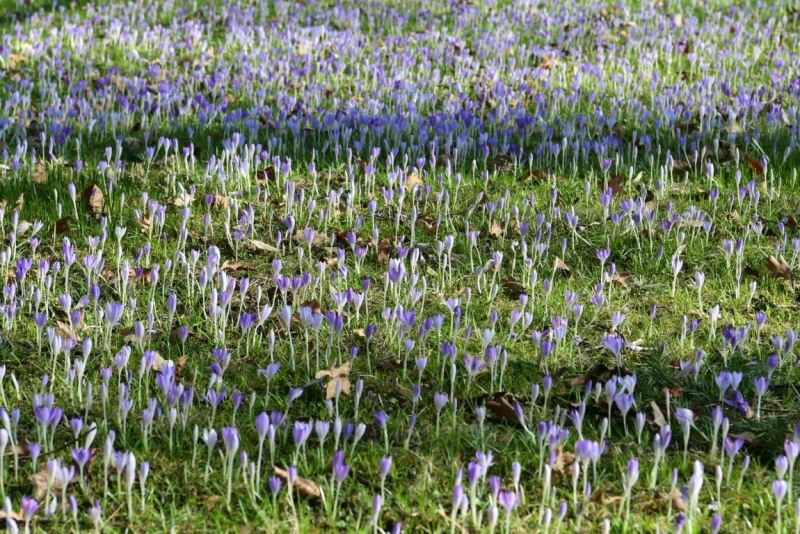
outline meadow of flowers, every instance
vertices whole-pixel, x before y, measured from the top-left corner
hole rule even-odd
[[[800,489],[793,484],[800,443],[797,339],[799,254],[800,12],[789,2],[642,2],[299,0],[72,2],[19,1],[0,12],[0,356],[0,518],[9,532],[683,532],[800,532]]]

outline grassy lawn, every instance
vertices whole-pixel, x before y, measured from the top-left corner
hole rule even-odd
[[[3,290],[0,306],[0,514],[9,531],[56,532],[800,532],[800,491],[792,475],[800,448],[797,337],[800,255],[798,162],[800,12],[788,2],[484,2],[148,1],[138,2],[10,2],[0,6],[0,260]]]

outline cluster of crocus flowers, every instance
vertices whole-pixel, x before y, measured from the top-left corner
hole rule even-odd
[[[706,478],[716,477],[718,501],[740,457],[739,487],[749,463],[744,439],[730,430],[751,416],[764,425],[776,387],[792,377],[796,334],[760,310],[747,323],[714,293],[733,289],[735,307],[750,312],[767,283],[752,281],[740,294],[749,257],[770,251],[769,271],[792,289],[800,248],[779,193],[797,180],[784,166],[798,143],[795,84],[785,74],[792,47],[773,46],[768,53],[776,68],[765,81],[748,76],[763,61],[740,32],[793,37],[792,17],[767,17],[754,31],[750,11],[736,9],[698,25],[645,4],[625,12],[625,30],[617,29],[620,10],[599,17],[610,26],[587,43],[574,29],[597,17],[595,4],[520,11],[513,2],[493,7],[484,32],[471,9],[457,10],[445,23],[447,36],[426,23],[411,48],[391,42],[368,21],[396,20],[405,31],[410,19],[378,3],[341,11],[312,1],[300,11],[317,26],[296,30],[297,13],[282,6],[208,7],[200,27],[185,12],[169,11],[176,23],[156,31],[127,31],[155,19],[150,5],[95,5],[89,17],[36,13],[19,22],[0,55],[9,95],[0,113],[0,174],[16,187],[63,174],[72,214],[64,218],[60,185],[36,213],[23,200],[0,207],[1,331],[15,344],[29,323],[45,377],[12,360],[0,370],[0,495],[20,501],[26,530],[37,513],[56,514],[87,503],[94,528],[102,528],[102,510],[124,501],[129,522],[146,507],[148,482],[190,446],[192,469],[183,471],[184,483],[220,484],[230,510],[248,499],[256,511],[270,498],[277,518],[282,487],[299,525],[301,475],[331,480],[319,491],[333,525],[341,517],[340,500],[364,454],[379,457],[380,492],[372,502],[372,528],[396,501],[387,487],[393,460],[431,436],[422,419],[435,416],[436,453],[452,438],[474,439],[483,451],[497,428],[497,418],[521,428],[528,455],[508,468],[513,484],[503,486],[488,452],[477,453],[453,485],[451,518],[483,527],[482,505],[490,530],[533,512],[546,530],[567,518],[569,502],[556,503],[559,461],[572,448],[572,507],[577,526],[601,469],[618,471],[626,522],[646,455],[615,463],[604,454],[610,442],[627,443],[648,443],[648,413],[653,419],[649,488],[667,485],[661,473],[673,438],[682,440],[683,476],[688,479],[683,515],[668,518],[689,531],[696,525]],[[654,353],[659,335],[682,362],[674,383],[693,377],[697,392],[713,376],[719,392],[714,409],[695,408],[667,387],[662,405],[636,389],[640,352]],[[595,357],[617,369],[567,407],[562,372]],[[623,264],[653,267],[649,329],[635,316]],[[797,439],[787,441],[771,487],[779,530],[783,500],[791,497]],[[674,57],[676,48],[694,64],[691,72],[659,74],[657,57]],[[581,68],[566,77],[574,59],[541,56],[552,41],[585,55]],[[493,187],[500,171],[534,184],[529,195]],[[19,470],[29,471],[45,490],[36,499],[19,494]],[[690,173],[708,182],[707,190],[684,195]],[[586,174],[582,199],[561,178]],[[86,66],[118,58],[131,62],[100,73]],[[225,26],[226,43],[211,44],[205,28]],[[397,398],[384,399],[384,379],[396,378]],[[698,310],[682,309],[686,278]],[[732,231],[719,221],[717,205],[739,223]],[[542,375],[541,384],[524,383],[520,367]],[[762,142],[788,134],[786,152]],[[654,332],[663,328],[682,315],[680,332]],[[102,454],[103,492],[99,493],[96,454]],[[134,198],[122,176],[144,185]],[[724,53],[719,38],[737,28]],[[285,476],[261,476],[286,463]],[[753,373],[742,371],[741,359],[752,357]],[[247,379],[250,368],[261,370],[257,385]],[[624,68],[609,68],[608,48]],[[141,163],[127,156],[139,144]],[[730,167],[735,187],[720,177]],[[594,111],[578,110],[586,96]],[[133,506],[138,479],[141,507]]]

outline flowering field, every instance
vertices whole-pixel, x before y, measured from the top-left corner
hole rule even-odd
[[[0,11],[0,273],[3,283],[0,319],[0,516],[9,532],[733,532],[800,532],[800,490],[792,482],[800,447],[797,336],[800,287],[800,187],[797,176],[800,124],[800,12],[789,2],[619,2],[373,0],[56,2],[28,0]]]

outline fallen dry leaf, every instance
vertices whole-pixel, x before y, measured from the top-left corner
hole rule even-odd
[[[685,511],[685,505],[680,491],[677,487],[673,491],[672,497],[673,505],[676,511],[681,512],[681,513]]]
[[[213,206],[223,211],[227,210],[230,204],[230,200],[227,196],[216,194],[214,198]]]
[[[88,207],[90,213],[98,218],[102,214],[104,206],[104,196],[98,185],[92,184],[85,188],[82,193],[86,200]]]
[[[33,485],[33,497],[40,501],[45,497],[48,487],[47,464],[43,462],[39,471],[28,477],[28,481]],[[60,498],[63,491],[64,485],[62,480],[57,476],[50,486],[50,491]],[[78,471],[76,470],[75,474],[69,482],[70,484],[78,478]]]
[[[653,413],[653,419],[656,425],[660,427],[664,427],[668,424],[661,410],[658,405],[655,401],[651,401],[650,403]]]
[[[405,185],[406,190],[410,192],[413,191],[414,187],[418,185],[421,187],[425,185],[418,173],[413,172],[408,175],[406,180]]]
[[[42,162],[38,162],[35,167],[32,174],[32,179],[34,183],[39,184],[44,184],[48,182],[47,170],[45,164]]]
[[[313,313],[322,313],[322,307],[317,299],[312,299],[304,302],[300,304],[300,308],[307,307],[311,308]]]
[[[389,241],[385,239],[380,241],[378,249],[378,264],[384,264],[388,263],[391,246]]]
[[[509,394],[505,394],[497,398],[497,400],[489,400],[486,405],[495,415],[512,422],[519,422],[519,420],[513,406],[506,397],[514,398]]]
[[[271,165],[263,169],[256,171],[256,178],[258,182],[264,185],[269,181],[275,181],[276,177],[275,167]]]
[[[528,293],[525,287],[519,279],[513,276],[509,276],[502,279],[501,284],[503,288],[511,299],[517,299],[520,295]]]
[[[155,372],[160,372],[163,366],[166,361],[160,354],[159,352],[155,352],[155,355],[152,366],[152,370],[157,371]]]
[[[677,399],[683,395],[683,388],[679,386],[675,386],[670,388],[664,387],[662,390],[662,395],[666,395],[668,390],[671,399]]]
[[[764,168],[762,164],[757,160],[748,156],[746,158],[748,165],[754,173],[760,176],[764,177]]]
[[[559,273],[565,275],[570,279],[572,275],[571,270],[564,261],[557,257],[555,261],[555,267],[556,273]]]
[[[612,195],[617,196],[622,196],[626,194],[624,186],[626,179],[625,175],[620,175],[613,178],[609,179],[607,183],[608,187],[612,190]]]
[[[613,277],[609,278],[608,274],[606,272],[605,279],[607,283],[609,280],[617,283],[628,289],[630,288],[629,281],[635,276],[633,272],[629,271],[622,271],[620,272],[616,272]]]
[[[503,231],[502,224],[497,219],[493,219],[491,226],[489,230],[489,235],[495,238],[501,238],[503,235]]]
[[[243,262],[239,261],[233,262],[226,260],[223,264],[221,268],[224,270],[228,270],[234,272],[240,270],[249,270],[249,268],[245,266]]]
[[[340,383],[340,394],[350,394],[351,386],[348,376],[351,369],[351,361],[347,360],[343,365],[337,368],[333,363],[328,369],[319,371],[315,375],[316,380],[326,377],[331,377],[326,386],[326,400],[334,398],[336,394],[336,385]]]
[[[13,519],[18,522],[24,521],[24,514],[21,509],[18,511],[12,511],[9,517],[4,509],[0,511],[0,519],[5,519],[9,518]]]
[[[757,435],[749,431],[745,431],[738,434],[734,434],[732,433],[728,435],[733,439],[742,439],[745,443],[752,444],[757,440]]]
[[[51,227],[51,232],[57,234],[55,235],[60,235],[69,231],[70,229],[69,221],[74,220],[74,216],[67,216],[62,218],[55,221]]]
[[[211,512],[215,509],[217,505],[223,502],[222,496],[217,495],[213,495],[208,497],[206,501],[207,507],[207,512]]]
[[[562,473],[571,473],[572,464],[575,460],[575,454],[569,451],[563,450],[563,446],[559,446],[557,450],[555,461],[552,467],[555,472]]]
[[[140,230],[142,234],[148,234],[152,226],[152,219],[149,212],[145,212],[138,218],[138,222],[140,226]]]
[[[792,281],[792,273],[791,266],[786,261],[784,257],[780,255],[780,261],[773,256],[770,256],[766,263],[766,267],[772,274],[775,278],[782,278],[790,282]]]
[[[743,269],[744,274],[746,274],[755,278],[760,278],[760,274],[759,271],[751,266],[745,266],[744,271]]]
[[[190,206],[194,199],[193,195],[187,193],[184,195],[180,195],[176,197],[168,199],[167,202],[168,205],[173,205],[177,207],[183,207]]]
[[[248,242],[249,248],[256,250],[275,253],[280,250],[274,246],[259,240],[250,239]]]
[[[575,376],[563,378],[562,380],[564,384],[570,387],[579,387],[585,385],[589,379],[588,375],[583,374]]]
[[[301,497],[309,499],[318,498],[322,497],[320,489],[316,483],[308,479],[298,476],[294,479],[294,487]],[[288,472],[276,466],[275,465],[274,471],[277,476],[281,478],[287,483],[289,482],[289,476]]]
[[[313,233],[313,237],[311,243],[312,245],[317,246],[324,245],[328,240],[326,236],[323,233],[310,229]],[[297,243],[307,246],[308,240],[305,235],[306,229],[299,229],[295,231],[293,236],[293,240]]]
[[[622,503],[622,496],[606,496],[604,492],[601,490],[595,493],[594,493],[591,499],[591,502],[601,504],[605,506],[611,505],[618,506]]]

